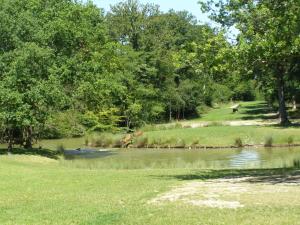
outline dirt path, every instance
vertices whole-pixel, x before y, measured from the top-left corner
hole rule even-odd
[[[205,127],[213,125],[230,126],[263,126],[274,125],[278,124],[278,121],[276,120],[267,121],[257,120],[237,120],[233,121],[208,121],[190,122],[181,122],[182,126],[185,127],[197,128],[201,127]]]

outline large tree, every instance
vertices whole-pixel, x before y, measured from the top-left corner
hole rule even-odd
[[[240,31],[237,39],[240,55],[246,68],[248,68],[248,73],[252,73],[255,79],[275,85],[278,93],[279,115],[280,123],[284,125],[289,123],[286,107],[286,84],[287,80],[291,79],[291,75],[299,63],[299,59],[300,49],[300,0],[283,0],[279,1],[273,0],[225,0],[216,2],[214,1],[205,2],[201,1],[203,10],[211,12],[211,17],[225,26],[234,26]]]

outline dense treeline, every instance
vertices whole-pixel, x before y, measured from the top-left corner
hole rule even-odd
[[[225,30],[213,28],[207,25],[199,25],[194,17],[187,12],[170,11],[166,13],[161,12],[158,6],[148,4],[144,5],[135,0],[130,0],[113,6],[107,14],[90,2],[84,3],[71,0],[0,0],[0,132],[1,140],[10,144],[20,144],[29,148],[35,138],[57,138],[67,136],[82,136],[87,131],[116,131],[122,127],[129,129],[145,124],[185,118],[200,115],[204,109],[216,102],[225,102],[231,100],[253,100],[256,94],[255,87],[261,86],[267,96],[271,96],[274,91],[273,79],[251,79],[249,70],[245,71],[247,61],[243,61],[245,56],[236,45],[227,40]],[[271,73],[273,71],[260,69],[250,74]],[[298,87],[293,82],[289,82],[295,91]],[[293,65],[299,65],[298,60]]]

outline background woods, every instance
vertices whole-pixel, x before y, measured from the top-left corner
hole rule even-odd
[[[286,108],[286,102],[296,102],[299,98],[299,14],[299,1],[281,1],[275,4],[270,1],[223,1],[218,5],[220,10],[208,3],[202,3],[203,10],[210,10],[214,19],[225,26],[218,29],[198,24],[194,16],[185,11],[177,12],[171,10],[166,13],[161,12],[158,6],[150,4],[143,5],[134,0],[129,0],[113,6],[109,12],[105,13],[90,2],[84,3],[68,0],[27,0],[0,0],[0,132],[2,141],[11,145],[18,144],[30,148],[35,138],[79,137],[87,131],[116,131],[124,127],[130,129],[149,123],[177,120],[199,116],[209,107],[216,103],[232,100],[255,100],[259,89],[270,103],[278,104],[279,113],[282,124],[288,123]],[[237,39],[234,44],[226,38],[226,27],[234,24],[239,30]]]

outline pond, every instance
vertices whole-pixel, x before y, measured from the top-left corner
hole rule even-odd
[[[168,150],[164,149],[139,149],[90,151],[86,152],[82,151],[77,151],[67,152],[65,159],[60,161],[63,165],[72,167],[94,169],[98,168],[109,169],[141,169],[164,168],[168,169],[175,168],[184,168],[221,169],[231,168],[235,169],[258,168],[282,168],[300,166],[300,148],[293,148],[253,149],[230,149],[208,150],[190,150],[172,149]]]

